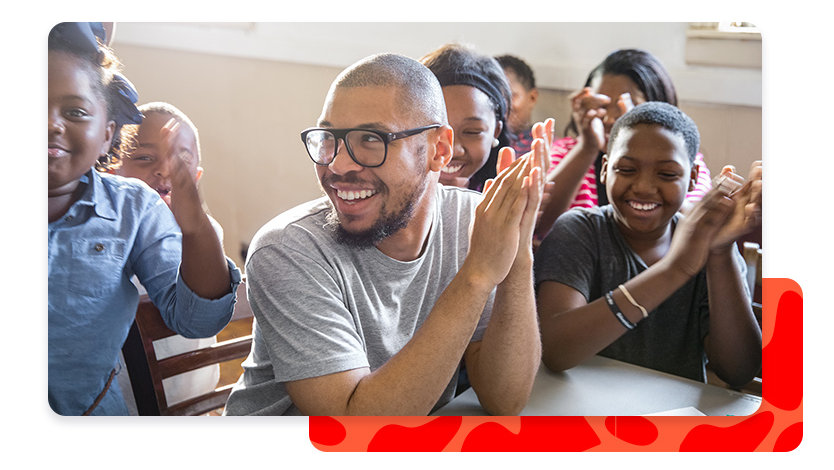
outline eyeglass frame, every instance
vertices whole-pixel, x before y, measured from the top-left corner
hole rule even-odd
[[[430,129],[442,127],[441,123],[414,128],[394,133],[365,128],[348,128],[340,129],[312,127],[301,132],[301,139],[310,158],[315,164],[323,166],[329,166],[334,160],[339,151],[338,143],[341,139],[345,144],[348,154],[353,161],[364,168],[377,168],[383,165],[387,159],[387,154],[388,146],[391,142],[422,133]],[[382,162],[377,165],[366,165],[358,161],[346,140],[347,134],[352,131],[360,131],[373,133],[379,136],[384,144],[384,153]],[[328,163],[321,163],[316,160],[311,153],[306,141],[307,134],[314,131],[324,131],[329,132],[334,136],[335,140],[334,152]]]

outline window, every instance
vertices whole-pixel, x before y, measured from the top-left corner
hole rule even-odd
[[[704,65],[749,68],[761,68],[761,33],[755,25],[747,22],[711,22],[707,23],[690,23],[687,33],[686,48],[686,63],[694,65]]]

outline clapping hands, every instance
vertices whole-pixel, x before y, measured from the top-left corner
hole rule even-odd
[[[509,166],[500,171],[497,177],[486,181],[483,200],[477,207],[470,239],[470,253],[474,262],[479,264],[478,273],[487,277],[490,284],[496,285],[503,281],[521,254],[528,254],[532,256],[531,248],[532,233],[542,196],[543,178],[541,162],[545,157],[544,144],[539,141],[539,145],[533,145],[535,150],[513,161],[514,151],[510,148],[502,148],[499,157],[499,167],[509,161]]]
[[[723,226],[713,241],[712,248],[720,248],[732,243],[740,237],[760,226],[762,210],[762,161],[755,161],[751,166],[747,181],[737,174],[733,166],[725,166],[714,182],[714,186],[733,202],[732,210]]]
[[[753,163],[747,180],[737,174],[732,166],[726,166],[715,180],[713,189],[698,203],[691,209],[676,229],[669,252],[670,258],[675,260],[678,267],[689,275],[694,275],[703,267],[711,253],[718,253],[728,249],[737,239],[753,230],[761,224],[762,162],[758,161]]]
[[[579,140],[585,147],[598,151],[604,151],[607,139],[604,122],[608,116],[611,125],[620,116],[634,107],[630,93],[624,93],[616,99],[617,116],[609,116],[608,108],[612,100],[609,96],[601,94],[594,94],[588,86],[570,96],[573,122],[578,126]]]

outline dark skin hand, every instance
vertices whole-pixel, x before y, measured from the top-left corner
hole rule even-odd
[[[172,188],[170,199],[170,208],[182,233],[182,262],[181,267],[182,277],[191,290],[201,297],[209,299],[217,299],[231,292],[231,280],[224,252],[217,235],[202,207],[202,203],[193,177],[190,173],[187,163],[181,157],[171,158],[172,164],[171,176]],[[163,152],[176,152],[179,124],[172,118],[161,130],[166,142]]]

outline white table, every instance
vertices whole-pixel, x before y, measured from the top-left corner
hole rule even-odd
[[[669,414],[673,415],[698,414],[713,416],[735,415],[744,416],[754,413],[761,405],[761,398],[645,368],[599,356],[595,357],[567,371],[555,373],[540,365],[528,403],[520,415],[543,416],[635,416],[655,414]],[[433,415],[486,415],[471,387]]]

